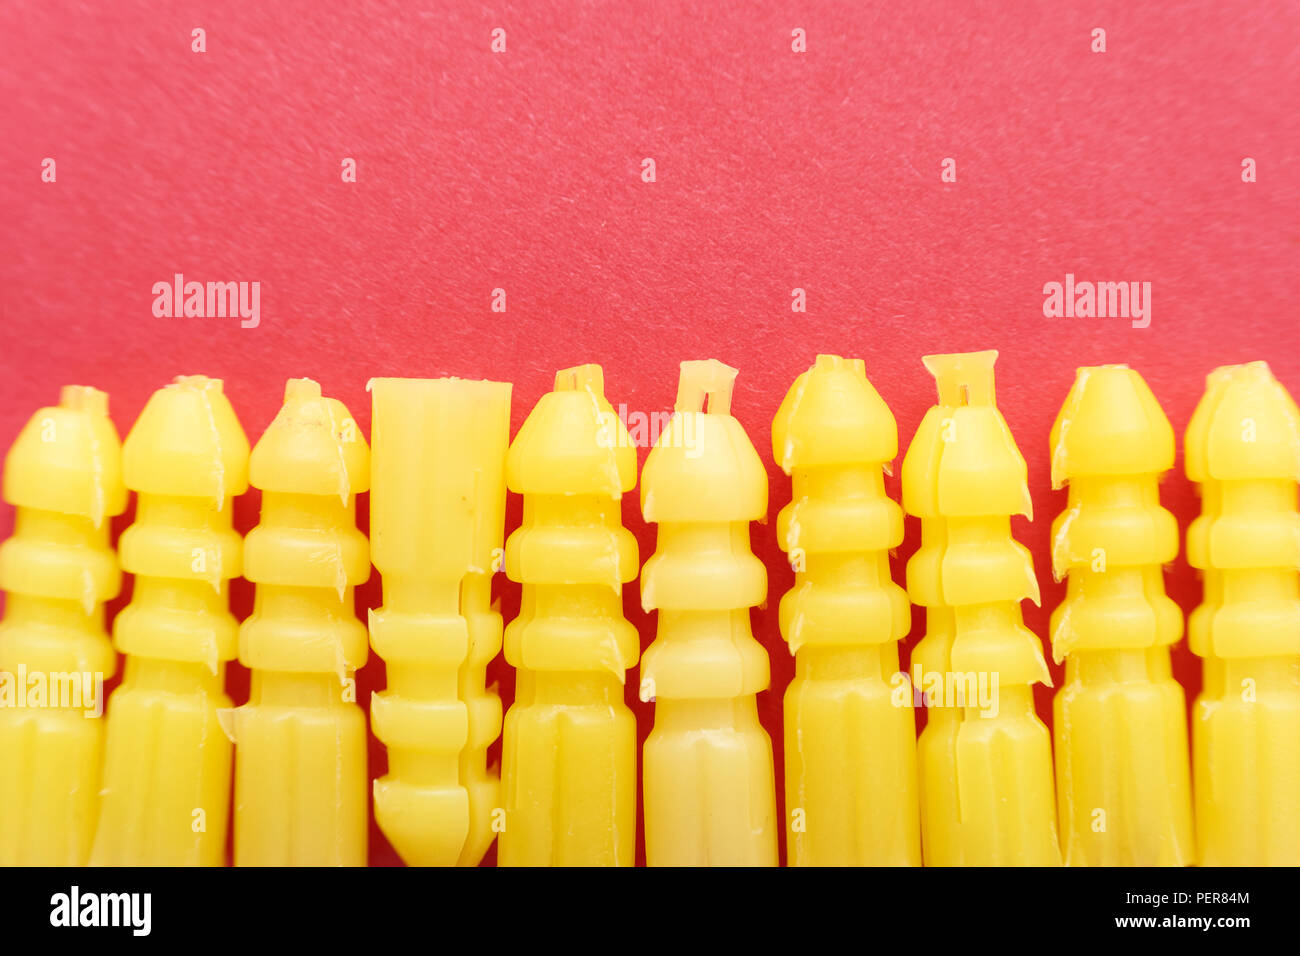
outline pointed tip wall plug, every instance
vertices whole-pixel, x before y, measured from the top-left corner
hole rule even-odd
[[[554,390],[542,397],[521,427],[506,458],[509,490],[523,495],[523,521],[506,543],[505,569],[510,578],[522,584],[520,614],[505,630],[505,657],[516,669],[516,695],[503,729],[504,826],[499,837],[499,865],[632,866],[636,841],[636,725],[624,699],[625,674],[636,662],[640,646],[636,630],[622,615],[622,585],[635,579],[639,568],[636,539],[621,525],[621,497],[636,486],[637,454],[628,432],[605,397],[601,366],[587,365],[558,372]]]
[[[769,685],[768,654],[752,635],[749,609],[766,598],[766,570],[750,549],[748,524],[767,515],[767,481],[764,467],[739,422],[729,413],[735,369],[714,360],[682,363],[675,412],[647,458],[642,474],[643,519],[658,524],[656,551],[641,570],[642,606],[658,612],[657,637],[642,657],[642,698],[655,700],[655,723],[644,749],[644,814],[648,865],[776,865],[777,856],[772,743],[758,720],[756,694]]]
[[[0,586],[7,592],[4,619],[0,630],[0,866],[77,866],[86,864],[96,825],[104,733],[104,682],[115,673],[117,660],[104,627],[104,603],[119,594],[121,577],[117,556],[110,544],[109,520],[126,509],[119,437],[108,415],[107,394],[87,386],[66,386],[57,406],[40,409],[27,423],[7,455],[4,470],[4,500],[17,508],[13,536],[0,547]]]
[[[1185,435],[1186,476],[1200,486],[1203,513],[1188,528],[1187,562],[1203,572],[1204,600],[1188,619],[1189,645],[1203,659],[1204,685],[1193,711],[1193,770],[1198,863],[1209,866],[1300,865],[1300,689],[1300,516],[1297,512],[1297,482],[1300,478],[1300,409],[1263,361],[1213,370]]]
[[[899,673],[898,644],[910,627],[910,606],[905,591],[892,581],[888,552],[903,542],[903,519],[900,507],[885,494],[883,471],[898,453],[897,430],[893,415],[867,379],[863,361],[819,354],[813,367],[798,376],[777,412],[772,429],[773,457],[794,482],[792,500],[779,514],[776,533],[796,572],[794,586],[781,600],[779,625],[796,659],[796,674],[784,697],[785,788],[789,854],[791,865],[917,865],[921,863],[914,717],[910,684]]]
[[[365,716],[356,702],[355,672],[367,658],[367,631],[354,610],[353,589],[370,577],[369,545],[355,523],[356,495],[369,489],[369,449],[349,411],[340,401],[324,397],[315,380],[289,379],[281,408],[250,454],[250,483],[262,492],[260,521],[244,541],[244,575],[256,588],[254,612],[240,630],[240,660],[251,672],[249,702],[235,711],[235,864],[243,866],[365,866],[368,819]]]
[[[124,678],[109,704],[100,816],[91,861],[93,865],[220,865],[224,862],[229,810],[232,746],[219,716],[232,706],[224,688],[225,664],[237,654],[238,624],[228,608],[228,581],[242,573],[242,539],[232,525],[232,498],[247,490],[249,445],[218,379],[185,375],[152,395],[123,445],[124,484],[138,494],[136,522],[121,535],[119,551],[123,570],[135,575],[132,600],[114,622],[114,644],[126,657]]]
[[[1053,702],[1058,794],[1064,855],[1069,865],[1184,866],[1194,861],[1184,695],[1171,673],[1170,648],[1182,636],[1182,611],[1165,593],[1162,570],[1178,553],[1178,530],[1174,516],[1159,504],[1159,481],[1174,464],[1174,432],[1152,393],[1136,370],[1114,365],[1080,369],[1051,432],[1052,483],[1069,488],[1068,504],[1052,525],[1053,574],[1068,578],[1067,596],[1051,617],[1053,656],[1066,662],[1066,680]]]
[[[929,717],[918,742],[923,852],[926,865],[1059,865],[1050,735],[1034,711],[1032,684],[1051,682],[1040,640],[1023,623],[1019,602],[1040,599],[1030,553],[1010,535],[1010,516],[1031,513],[1025,463],[994,400],[993,371],[996,351],[925,357],[925,364],[935,375],[940,401],[926,413],[905,456],[902,472],[903,510],[922,519],[922,544],[907,566],[908,591],[914,603],[926,606],[926,633],[912,653],[913,682],[923,693]]]

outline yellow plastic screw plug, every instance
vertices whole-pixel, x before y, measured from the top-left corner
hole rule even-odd
[[[486,750],[501,732],[501,703],[494,690],[485,687],[485,670],[502,647],[502,619],[490,596],[491,575],[501,567],[511,385],[486,381],[378,378],[369,383],[372,395],[371,558],[383,577],[383,606],[369,617],[372,648],[386,663],[388,687],[371,698],[373,732],[388,747],[388,773],[374,783],[375,816],[402,859],[413,865],[477,865],[493,841],[498,824],[500,784],[495,772],[487,768]]]
[[[926,865],[1059,865],[1050,735],[1035,712],[1031,685],[1051,682],[1039,639],[1024,626],[1019,602],[1040,599],[1030,553],[1010,536],[1011,515],[1033,516],[1025,463],[995,402],[993,368],[997,352],[925,356],[923,361],[938,385],[938,404],[927,412],[906,454],[902,472],[903,510],[922,519],[922,544],[906,567],[910,599],[927,608],[926,634],[913,651],[913,682],[923,691],[928,720],[918,742],[923,855]]]
[[[505,568],[511,579],[522,583],[520,614],[505,630],[505,657],[517,670],[515,702],[506,715],[503,733],[504,828],[499,835],[499,865],[632,866],[636,841],[636,724],[624,700],[624,674],[638,660],[639,635],[622,614],[621,585],[636,578],[639,567],[636,539],[621,524],[620,498],[636,486],[637,459],[630,435],[604,396],[602,369],[596,364],[559,371],[554,390],[543,397],[520,428],[507,457],[507,486],[524,497],[522,525],[507,541]]]
[[[119,551],[123,570],[136,575],[131,603],[115,618],[114,643],[126,657],[123,683],[114,693],[108,709],[101,812],[91,859],[93,865],[221,865],[224,861],[228,823],[232,744],[221,721],[231,704],[224,688],[225,666],[237,653],[238,623],[228,609],[228,580],[241,574],[242,539],[232,526],[232,498],[247,489],[249,445],[219,380],[190,375],[153,393],[122,448],[125,485],[138,493],[136,521],[120,538]]]
[[[1300,409],[1263,362],[1216,369],[1186,431],[1185,454],[1187,477],[1199,484],[1204,509],[1188,530],[1188,563],[1204,572],[1204,601],[1188,619],[1190,649],[1204,659],[1204,683],[1193,712],[1193,769],[1199,863],[1212,866],[1300,865],[1300,575],[1300,517],[1297,513],[1297,482],[1300,478]]]
[[[356,702],[354,671],[365,663],[368,651],[367,632],[354,610],[354,587],[369,578],[369,542],[355,526],[356,495],[369,488],[369,449],[345,405],[322,396],[319,384],[309,379],[290,379],[281,410],[253,449],[249,466],[250,483],[262,491],[261,523],[244,540],[244,575],[257,586],[254,612],[240,630],[240,661],[251,670],[250,700],[235,712],[235,864],[243,866],[363,866],[366,862],[368,807],[365,716]]]
[[[673,415],[648,456],[642,475],[641,501],[644,520],[658,524],[657,550],[642,569],[642,603],[645,610],[659,610],[656,639],[643,655],[641,699],[656,701],[654,726],[642,754],[647,865],[774,865],[778,862],[772,745],[758,718],[756,694],[769,685],[768,654],[752,636],[749,609],[766,601],[766,571],[750,549],[749,522],[766,518],[767,474],[740,423],[729,413],[735,370],[715,360],[684,362]]]
[[[1069,487],[1067,508],[1053,523],[1053,571],[1057,581],[1068,576],[1067,596],[1051,617],[1054,659],[1067,661],[1066,681],[1053,701],[1058,801],[1065,862],[1070,865],[1117,866],[1183,866],[1194,862],[1185,695],[1172,675],[1169,649],[1183,634],[1182,610],[1165,594],[1162,567],[1177,557],[1179,534],[1174,516],[1159,504],[1159,480],[1174,464],[1174,432],[1153,394],[1137,371],[1117,365],[1081,369],[1051,431],[1052,485]]]
[[[779,514],[776,536],[796,571],[796,585],[780,601],[780,627],[796,660],[796,673],[784,700],[785,791],[790,863],[797,866],[916,866],[921,864],[914,715],[909,684],[900,696],[898,643],[910,628],[910,606],[906,593],[891,578],[888,552],[903,542],[903,519],[900,507],[885,494],[883,472],[899,451],[894,415],[867,379],[863,361],[819,354],[813,367],[796,378],[772,423],[775,462],[793,479],[793,500]]]
[[[64,387],[58,406],[39,410],[20,433],[4,463],[3,499],[16,507],[14,535],[0,547],[0,585],[7,593],[4,621],[0,626],[0,846],[0,866],[80,866],[88,860],[96,822],[103,743],[103,682],[116,670],[116,657],[105,630],[103,604],[117,595],[122,580],[117,558],[109,543],[109,518],[126,510],[126,491],[122,481],[120,439],[108,415],[107,394],[85,386]]]

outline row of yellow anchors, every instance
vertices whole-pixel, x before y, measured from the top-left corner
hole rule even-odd
[[[282,410],[252,453],[218,381],[185,377],[155,394],[120,451],[103,393],[76,386],[30,421],[5,463],[4,498],[18,508],[14,537],[0,549],[0,583],[9,594],[0,636],[0,667],[23,697],[0,710],[0,864],[220,864],[224,851],[234,741],[236,864],[356,864],[366,860],[365,723],[351,683],[368,650],[350,590],[379,568],[385,604],[370,617],[369,642],[387,664],[388,688],[372,700],[372,729],[389,750],[389,774],[374,783],[376,819],[407,863],[475,864],[497,836],[501,864],[631,864],[636,836],[636,728],[621,689],[639,648],[619,593],[638,574],[637,544],[620,523],[619,497],[636,487],[635,446],[605,397],[599,366],[565,370],[509,445],[509,385],[455,380],[375,379],[372,456],[347,410],[306,379],[290,381]],[[1028,553],[1010,537],[1010,515],[1029,513],[1025,463],[993,401],[993,352],[927,357],[940,389],[903,462],[903,508],[921,519],[922,545],[907,566],[907,593],[890,580],[888,552],[902,541],[902,509],[886,496],[881,472],[898,453],[895,420],[857,362],[824,355],[794,383],[773,424],[773,452],[795,487],[777,529],[797,573],[779,616],[797,663],[784,710],[789,852],[792,864],[1235,864],[1300,862],[1300,519],[1300,413],[1262,363],[1217,370],[1187,432],[1187,473],[1203,487],[1204,513],[1189,532],[1189,561],[1205,573],[1206,600],[1189,621],[1192,649],[1205,658],[1205,689],[1195,711],[1191,786],[1182,691],[1170,676],[1169,647],[1182,636],[1181,611],[1164,595],[1160,568],[1178,553],[1177,524],[1158,502],[1158,478],[1174,464],[1174,433],[1143,380],[1124,366],[1082,369],[1051,434],[1053,484],[1070,484],[1069,505],[1054,525],[1053,568],[1070,586],[1052,621],[1053,649],[1068,671],[1055,705],[1056,781],[1048,732],[1034,714],[1031,685],[1049,678],[1038,639],[1022,625],[1019,602],[1039,595]],[[768,510],[765,469],[729,407],[734,371],[716,362],[685,362],[672,418],[641,474],[642,513],[659,527],[657,551],[642,571],[642,604],[659,612],[657,638],[642,660],[639,691],[657,710],[644,758],[646,860],[651,864],[775,864],[776,816],[771,744],[758,721],[755,695],[768,686],[767,655],[749,632],[749,608],[765,601],[767,572],[750,550],[748,525]],[[111,675],[117,662],[104,630],[102,605],[121,583],[106,519],[125,510],[127,487],[139,493],[136,521],[119,543],[121,568],[137,576],[132,600],[113,625],[127,668],[104,721],[54,693],[56,675]],[[504,720],[503,783],[487,768],[486,749],[502,730],[500,703],[483,679],[504,638],[489,581],[500,567],[523,585],[520,616],[504,631],[505,658],[517,669],[517,700]],[[896,644],[908,631],[909,599],[927,608],[927,632],[913,653],[912,678],[931,708],[919,742]],[[231,502],[250,482],[263,491],[261,522],[244,541],[231,528]],[[227,610],[226,582],[241,573],[257,586],[254,615],[240,627]],[[225,662],[237,657],[253,671],[249,704],[233,710],[223,691]],[[501,550],[505,488],[524,494],[524,522]],[[371,548],[354,524],[355,495],[371,487]]]

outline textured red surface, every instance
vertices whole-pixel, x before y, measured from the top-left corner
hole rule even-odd
[[[151,391],[181,372],[221,376],[252,440],[276,413],[285,377],[312,375],[368,428],[367,378],[378,375],[486,377],[514,382],[516,428],[561,366],[602,362],[611,401],[648,414],[671,406],[679,360],[715,356],[741,369],[733,407],[772,471],[771,517],[789,497],[789,482],[770,465],[770,420],[790,382],[820,350],[858,356],[897,416],[904,449],[934,393],[922,353],[999,348],[999,401],[1028,461],[1037,521],[1014,526],[1035,555],[1047,609],[1061,599],[1047,562],[1047,529],[1064,496],[1049,489],[1045,443],[1077,365],[1126,361],[1144,374],[1181,435],[1212,366],[1262,358],[1300,395],[1300,336],[1292,309],[1300,250],[1300,8],[1290,3],[1029,4],[769,5],[530,3],[498,5],[284,2],[91,4],[25,0],[0,6],[0,440],[6,447],[30,414],[71,381],[106,388],[124,435]],[[1043,285],[1070,272],[1082,279],[1151,281],[1152,325],[1136,330],[1124,319],[1044,319]],[[261,281],[261,326],[243,330],[236,319],[154,318],[152,284],[180,272],[196,280]],[[780,696],[793,668],[776,626],[776,599],[793,583],[768,522],[753,537],[770,570],[771,602],[753,621],[772,658],[773,687],[760,701],[780,766]],[[1185,527],[1198,504],[1178,471],[1165,482],[1165,499]],[[1180,558],[1167,582],[1185,610],[1200,599],[1195,575]],[[629,499],[624,515],[648,557],[654,542]],[[654,627],[630,590],[626,610],[648,644]],[[1193,659],[1180,647],[1176,668],[1191,694],[1200,686]],[[362,699],[385,682],[378,660],[362,671]],[[395,863],[391,847],[373,830],[372,862]],[[491,673],[509,702],[513,675],[499,659]],[[256,522],[255,494],[237,505],[242,528]],[[517,610],[517,587],[500,581],[506,618]],[[237,702],[246,694],[247,675],[236,666],[230,682]],[[1048,613],[1026,606],[1028,624],[1043,635]],[[1258,161],[1258,183],[1242,183],[1242,158]],[[207,30],[207,53],[191,52],[192,28]],[[1094,27],[1107,30],[1107,52],[1089,51]],[[357,160],[358,182],[341,181],[342,158]],[[792,29],[807,30],[807,53],[791,52]],[[943,158],[956,159],[957,182],[940,182]],[[490,311],[492,289],[506,289],[507,312]],[[807,313],[791,312],[793,288],[806,289]],[[57,160],[57,182],[41,182],[43,158]],[[506,53],[488,49],[495,27],[506,29]],[[657,182],[641,181],[643,158],[656,160]],[[248,587],[235,588],[240,616],[251,607]],[[917,541],[912,522],[895,574]],[[384,771],[384,751],[373,746],[372,774]],[[652,709],[634,702],[644,736]],[[359,603],[380,603],[374,579]],[[1050,690],[1037,698],[1048,721]]]

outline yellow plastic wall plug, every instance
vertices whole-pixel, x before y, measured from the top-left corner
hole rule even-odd
[[[784,700],[785,786],[789,857],[792,865],[921,865],[915,729],[910,683],[900,682],[898,644],[910,628],[910,606],[906,593],[890,577],[889,552],[903,540],[902,509],[884,493],[883,471],[898,453],[895,418],[866,377],[863,361],[819,354],[813,367],[796,378],[773,422],[773,457],[793,481],[793,499],[778,515],[777,537],[796,571],[796,584],[780,601],[780,626],[796,661],[796,673]]]
[[[366,662],[368,633],[354,611],[354,587],[369,578],[369,542],[355,526],[356,494],[369,488],[369,449],[352,416],[341,402],[322,397],[319,385],[310,379],[290,379],[281,410],[253,449],[249,467],[250,484],[262,491],[261,522],[244,540],[244,575],[257,586],[254,612],[240,629],[240,661],[251,670],[250,700],[235,712],[235,864],[247,866],[363,866],[366,862],[368,803],[365,716],[356,702],[354,671]]]
[[[369,617],[372,648],[386,663],[388,688],[372,697],[371,716],[374,733],[388,748],[388,773],[374,784],[375,819],[402,858],[411,865],[476,865],[490,846],[502,816],[498,775],[487,767],[486,750],[501,732],[501,703],[494,689],[485,688],[485,669],[502,647],[502,619],[490,596],[491,577],[503,562],[505,465],[509,442],[510,384],[485,381],[378,378],[369,383],[372,396],[371,558],[383,577],[383,606]]]
[[[639,567],[636,539],[621,524],[620,498],[636,485],[636,450],[622,422],[604,397],[602,369],[597,364],[559,371],[554,390],[539,401],[513,441],[507,461],[507,487],[524,496],[522,525],[506,543],[506,572],[522,585],[520,614],[505,630],[505,657],[517,670],[515,702],[506,715],[503,733],[503,781],[506,817],[499,839],[499,865],[632,866],[636,841],[636,723],[624,700],[624,675],[639,657],[638,633],[622,614],[621,585],[636,578]]]
[[[993,373],[996,351],[926,356],[923,362],[937,380],[939,401],[925,416],[905,456],[902,473],[903,510],[922,519],[922,544],[906,567],[910,599],[927,608],[927,633],[912,652],[913,682],[923,692],[928,711],[918,750],[923,855],[926,865],[1059,865],[1050,735],[1035,712],[1031,685],[1051,682],[1039,639],[1023,625],[1019,602],[1040,597],[1031,557],[1010,535],[1010,515],[1031,515],[1026,465],[995,402]]]
[[[1082,368],[1055,422],[1051,436],[1052,487],[1070,486],[1067,507],[1053,523],[1053,570],[1057,581],[1068,576],[1067,596],[1051,617],[1054,658],[1067,661],[1066,680],[1053,702],[1058,801],[1065,862],[1069,865],[1120,866],[1183,866],[1194,862],[1185,697],[1172,675],[1169,649],[1183,634],[1182,610],[1165,593],[1161,567],[1177,557],[1179,532],[1173,515],[1159,505],[1159,479],[1174,463],[1174,431],[1140,374],[1124,366]]]
[[[1193,758],[1198,860],[1202,865],[1300,865],[1300,579],[1300,517],[1297,513],[1297,482],[1300,478],[1300,410],[1263,362],[1216,369],[1187,429],[1185,447],[1186,476],[1199,484],[1204,509],[1188,530],[1188,563],[1204,572],[1204,601],[1188,619],[1190,649],[1204,659],[1204,683],[1193,712]]]
[[[713,360],[684,362],[673,415],[648,456],[642,475],[641,501],[644,520],[658,524],[657,550],[642,569],[642,603],[645,610],[659,610],[656,639],[643,655],[641,699],[656,701],[654,726],[642,754],[647,865],[775,865],[777,861],[773,759],[770,739],[759,722],[755,695],[769,685],[768,654],[752,636],[749,608],[766,601],[766,571],[749,547],[749,522],[766,518],[767,478],[757,453],[729,408],[736,370]]]
[[[4,500],[16,507],[14,535],[0,547],[0,586],[8,593],[0,634],[0,866],[80,866],[88,859],[96,821],[103,745],[103,683],[116,670],[116,657],[105,629],[103,603],[117,595],[122,581],[116,554],[109,544],[109,518],[126,510],[126,491],[122,481],[120,440],[108,414],[107,394],[85,386],[64,387],[57,407],[39,409],[21,432],[4,462]]]
[[[219,380],[190,375],[153,393],[122,448],[125,485],[138,493],[136,521],[119,539],[122,569],[135,575],[132,601],[114,620],[114,643],[126,657],[124,679],[109,701],[101,812],[91,859],[92,865],[220,865],[224,862],[228,822],[232,745],[221,718],[232,705],[224,689],[225,666],[237,653],[238,623],[228,609],[228,580],[241,574],[242,539],[232,526],[232,498],[247,489],[248,443]]]

